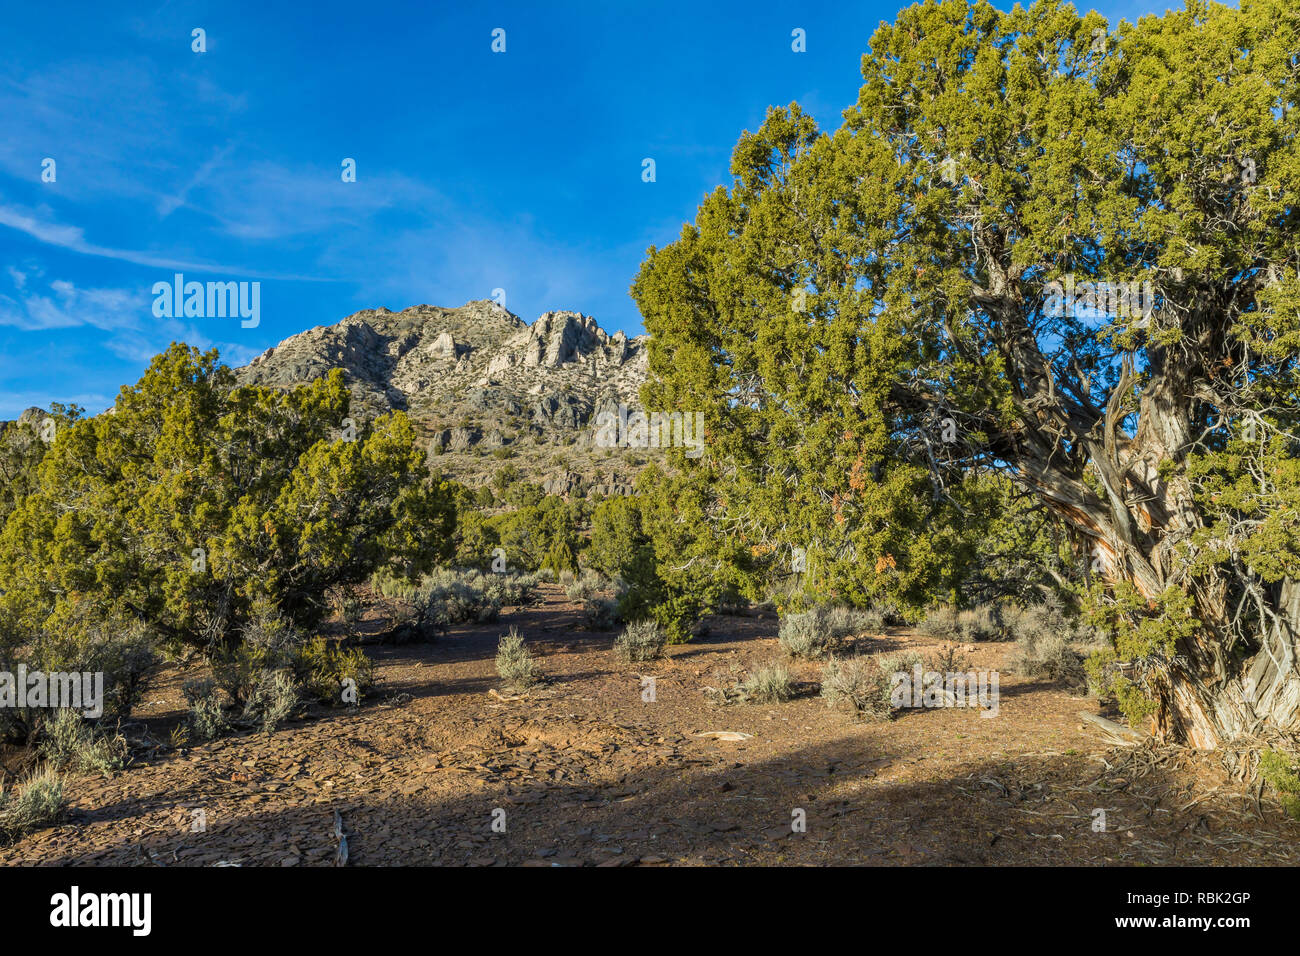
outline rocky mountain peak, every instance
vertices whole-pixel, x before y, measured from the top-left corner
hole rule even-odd
[[[646,337],[606,333],[593,317],[566,310],[547,311],[530,325],[490,300],[478,300],[453,309],[419,304],[395,313],[383,308],[358,311],[334,325],[313,328],[284,340],[235,372],[239,382],[288,388],[341,368],[353,393],[354,410],[376,415],[398,408],[433,428],[454,419],[467,434],[463,443],[473,444],[479,435],[576,430],[586,425],[598,410],[621,403],[635,404],[647,367]]]

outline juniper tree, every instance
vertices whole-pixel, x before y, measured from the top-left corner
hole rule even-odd
[[[987,4],[953,0],[912,6],[872,36],[858,99],[836,131],[823,134],[797,105],[771,111],[759,130],[742,134],[732,159],[733,183],[708,195],[676,243],[650,251],[633,288],[651,338],[651,407],[704,410],[707,454],[674,463],[709,496],[705,512],[712,528],[775,548],[807,546],[808,574],[828,588],[917,593],[942,585],[973,512],[968,481],[980,468],[1002,471],[1080,539],[1103,587],[1092,595],[1115,645],[1094,667],[1134,719],[1147,717],[1161,734],[1203,747],[1300,730],[1300,464],[1297,460],[1297,348],[1300,344],[1300,247],[1295,240],[1300,164],[1296,154],[1297,14],[1282,0],[1242,0],[1240,11],[1195,0],[1184,10],[1117,24],[1047,0],[1003,14]]]
[[[170,643],[211,651],[230,647],[258,610],[273,607],[300,625],[314,624],[328,610],[331,590],[363,580],[377,568],[419,569],[447,551],[454,517],[448,487],[429,478],[411,423],[400,412],[368,422],[349,421],[349,394],[340,372],[287,392],[252,386],[235,387],[230,370],[218,363],[216,353],[174,345],[154,360],[137,385],[123,388],[111,412],[62,427],[37,467],[36,478],[0,530],[0,626],[19,634],[55,633],[82,620],[133,620]]]
[[[34,416],[29,419],[0,423],[0,525],[35,484],[38,466],[49,446],[60,430],[69,426],[82,416],[83,409],[76,405],[66,405],[55,402],[44,416]]]

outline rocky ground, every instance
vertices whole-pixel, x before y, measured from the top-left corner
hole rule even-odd
[[[1077,718],[1098,704],[1002,670],[1000,715],[951,708],[908,712],[894,720],[855,722],[815,697],[817,665],[795,665],[803,695],[781,705],[711,704],[704,687],[729,687],[752,666],[779,656],[774,619],[713,617],[710,634],[649,665],[622,665],[611,652],[613,633],[584,631],[560,588],[544,585],[534,606],[508,610],[495,625],[461,627],[433,644],[371,647],[382,679],[377,695],[357,710],[318,710],[269,736],[256,733],[174,751],[162,743],[182,715],[181,670],[169,669],[152,687],[132,735],[160,742],[113,778],[73,777],[67,821],[0,850],[0,865],[334,865],[334,814],[341,820],[352,866],[404,864],[478,865],[1007,864],[1300,864],[1300,827],[1259,794],[1223,779],[1210,761],[1184,750],[1107,748]],[[520,628],[549,678],[544,686],[519,699],[502,691],[493,663],[498,636],[512,623]],[[935,647],[914,633],[895,630],[860,640],[862,652]],[[1002,667],[1012,645],[989,642],[967,652],[972,668]],[[643,677],[655,677],[655,701],[643,701]],[[711,735],[719,731],[748,735],[739,741]],[[802,815],[806,833],[791,827]]]

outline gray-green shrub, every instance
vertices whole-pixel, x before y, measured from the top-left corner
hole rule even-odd
[[[931,609],[916,628],[920,634],[941,640],[971,643],[994,639],[1000,635],[1004,627],[1000,609],[994,605],[981,605],[973,609],[959,610],[950,606],[941,606]]]
[[[820,657],[829,652],[833,641],[824,608],[817,607],[806,611],[787,614],[780,622],[778,634],[779,643],[790,656],[811,659]]]
[[[596,596],[583,601],[582,619],[585,627],[592,630],[611,630],[617,622],[617,601],[612,598]]]
[[[780,644],[790,656],[808,659],[816,659],[839,650],[847,637],[868,632],[879,632],[884,625],[884,616],[873,609],[816,606],[806,611],[787,614],[780,622],[778,637]]]
[[[245,702],[241,718],[244,723],[257,723],[265,733],[271,733],[296,712],[301,703],[300,688],[291,670],[284,669],[263,672],[260,680]]]
[[[188,706],[188,724],[191,735],[199,742],[207,742],[221,737],[229,728],[229,722],[226,716],[219,689],[215,681],[205,678],[184,681],[182,691]]]
[[[374,576],[371,583],[380,593],[404,606],[407,612],[406,631],[425,638],[435,629],[446,631],[450,626],[467,621],[487,623],[497,620],[502,607],[523,605],[531,600],[539,578],[538,574],[486,573],[476,570],[438,569],[415,582],[392,576]]]
[[[893,712],[890,702],[890,681],[876,661],[869,657],[855,656],[848,658],[831,657],[822,668],[820,695],[829,708],[847,704],[854,717],[866,716],[887,717]]]
[[[774,704],[789,700],[794,694],[793,683],[789,671],[784,664],[778,661],[773,661],[758,666],[753,670],[745,681],[740,684],[739,689],[744,698],[752,702]]]
[[[137,621],[115,617],[103,619],[86,612],[61,623],[57,629],[25,632],[0,620],[0,671],[16,673],[20,664],[25,666],[28,672],[103,673],[103,719],[106,723],[128,717],[143,692],[147,675],[160,658],[155,648],[155,638]],[[45,708],[3,707],[0,711],[0,740],[23,745],[29,741],[47,715]]]
[[[121,734],[108,735],[86,719],[78,711],[68,708],[61,708],[41,721],[37,734],[37,752],[53,767],[63,770],[99,773],[106,777],[125,766],[130,750]]]
[[[1079,694],[1089,690],[1084,661],[1094,651],[1107,645],[1104,639],[1094,631],[1076,620],[1070,618],[1060,606],[1050,602],[1023,609],[1014,609],[1007,614],[1008,627],[1017,645],[1009,661],[1009,669],[1032,679],[1044,679],[1061,684]]]
[[[875,657],[857,656],[846,658],[831,658],[822,669],[820,695],[829,708],[847,704],[851,713],[856,717],[890,718],[894,711],[891,699],[894,673],[911,672],[915,665],[922,661],[921,656],[913,651]]]
[[[496,668],[507,687],[526,692],[540,681],[540,674],[536,662],[525,645],[523,637],[514,626],[507,633],[501,636],[496,657]]]
[[[0,837],[6,842],[13,842],[35,830],[55,823],[62,815],[65,803],[63,777],[51,767],[45,766],[20,783],[12,790],[0,790]]]
[[[597,573],[589,569],[584,569],[581,575],[564,589],[569,600],[578,603],[584,603],[610,590],[610,585]]]
[[[614,648],[619,657],[627,662],[640,662],[654,660],[663,657],[668,637],[655,620],[647,620],[629,622],[623,631],[615,640]]]

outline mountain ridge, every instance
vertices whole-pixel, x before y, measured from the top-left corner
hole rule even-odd
[[[567,309],[546,311],[530,324],[490,300],[475,300],[457,308],[415,304],[397,313],[385,308],[359,310],[332,325],[317,326],[292,335],[234,371],[237,382],[284,389],[303,384],[340,367],[353,396],[353,411],[370,418],[398,409],[407,413],[427,437],[431,456],[442,456],[436,467],[456,474],[482,477],[484,454],[521,458],[520,468],[552,490],[564,493],[588,486],[622,492],[630,479],[624,474],[597,475],[608,452],[594,448],[592,421],[602,411],[617,412],[619,404],[636,408],[648,366],[648,337],[606,332],[593,317]],[[560,466],[553,461],[561,448],[573,462]]]
[[[531,324],[489,300],[476,300],[456,309],[418,304],[396,313],[384,308],[360,310],[331,325],[317,326],[291,336],[234,370],[239,382],[289,388],[339,368],[362,407],[379,412],[401,409],[422,421],[463,403],[481,411],[497,403],[510,412],[510,398],[520,405],[551,397],[571,412],[561,416],[567,426],[586,424],[603,404],[633,403],[646,373],[647,337],[605,332],[593,317],[569,310],[548,310]],[[552,419],[555,409],[542,417]]]

